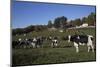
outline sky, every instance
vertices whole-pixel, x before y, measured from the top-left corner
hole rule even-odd
[[[73,20],[79,18],[81,18],[87,16],[92,12],[95,12],[95,6],[78,5],[66,4],[60,4],[48,3],[32,2],[13,1],[13,2],[11,6],[11,18],[12,28],[21,28],[26,27],[30,25],[44,25],[48,24],[48,21],[51,20],[53,22],[55,18],[63,16],[67,17],[68,21]]]

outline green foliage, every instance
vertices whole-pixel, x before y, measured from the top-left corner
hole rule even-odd
[[[86,17],[83,17],[82,19],[82,23],[88,23],[89,26],[94,26],[96,23],[96,14],[94,13],[92,13]]]
[[[87,21],[89,25],[95,25],[96,19],[96,14],[94,13],[92,13],[88,16]]]
[[[82,23],[87,23],[87,17],[83,17],[82,19]]]
[[[80,19],[75,19],[73,24],[75,25],[73,26],[80,26],[82,23]]]
[[[61,28],[59,27],[63,28],[67,23],[67,18],[64,16],[60,17],[57,17],[54,21],[54,27],[57,28]]]

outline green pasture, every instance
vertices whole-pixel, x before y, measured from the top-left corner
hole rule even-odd
[[[12,36],[12,40],[17,40],[19,38],[25,39],[26,38],[31,38],[35,36],[46,36],[46,37],[51,35],[52,36],[57,36],[59,37],[58,41],[59,41],[58,47],[52,48],[51,46],[51,42],[49,41],[44,41],[43,43],[43,47],[41,48],[20,48],[12,49],[12,65],[16,66],[25,65],[33,65],[48,64],[66,63],[81,62],[96,61],[96,52],[93,53],[92,51],[88,53],[87,51],[87,47],[86,45],[84,46],[79,46],[79,51],[81,52],[77,53],[75,51],[75,47],[74,49],[73,43],[69,43],[66,41],[61,40],[61,37],[69,35],[80,34],[93,35],[94,37],[94,45],[95,43],[96,36],[95,32],[96,32],[95,28],[81,28],[83,29],[67,30],[66,30],[63,32],[62,33],[57,30],[58,31],[48,31],[46,30],[38,32],[32,31],[34,32],[29,33],[25,36],[21,35],[16,36]],[[76,32],[77,31],[79,32]]]

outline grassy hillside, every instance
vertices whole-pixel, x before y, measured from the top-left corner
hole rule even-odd
[[[51,47],[51,42],[49,41],[44,41],[43,46],[43,48],[26,48],[12,49],[12,57],[13,57],[12,59],[13,65],[31,65],[44,64],[48,64],[63,63],[71,63],[76,62],[91,61],[95,61],[96,59],[96,53],[89,52],[88,54],[87,50],[87,46],[86,45],[84,46],[79,46],[79,48],[80,52],[78,53],[75,52],[75,47],[74,49],[73,43],[68,43],[67,41],[63,41],[60,39],[59,38],[59,42],[58,47],[54,48]],[[58,31],[52,31],[52,32],[45,30],[41,32],[34,32],[34,31],[30,33],[25,36],[21,35],[17,36],[13,36],[13,38],[11,39],[16,40],[21,37],[21,38],[25,39],[26,38],[31,38],[35,36],[50,36],[48,35],[54,36],[58,36],[60,38],[67,35],[74,35],[75,33],[79,34],[83,34],[92,35],[94,36],[94,39],[95,37],[94,42],[95,45],[95,38],[96,40],[95,35],[95,28],[85,28],[81,29],[73,30],[68,30],[62,33]],[[77,30],[81,32],[76,32]]]
[[[22,39],[29,38],[33,38],[35,36],[47,36],[45,37],[52,35],[50,36],[55,36],[62,37],[68,35],[74,35],[75,33],[80,34],[93,35],[95,38],[95,28],[82,28],[78,29],[68,29],[63,32],[64,33],[59,32],[59,30],[55,31],[50,31],[46,30],[38,32],[34,31],[29,33],[25,36],[22,35],[24,34],[20,35],[11,37],[14,39],[12,40],[17,40],[19,38],[24,38]]]

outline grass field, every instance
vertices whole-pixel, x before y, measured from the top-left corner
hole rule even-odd
[[[79,48],[80,52],[78,53],[75,52],[75,48],[73,47],[73,43],[68,43],[67,41],[63,41],[59,39],[60,43],[59,41],[58,47],[54,48],[50,47],[51,43],[48,41],[44,41],[43,46],[43,48],[20,48],[12,49],[12,64],[16,66],[17,64],[17,66],[24,65],[35,65],[46,64],[50,64],[63,63],[67,63],[80,62],[95,61],[96,59],[96,52],[93,53],[91,52],[88,53],[87,51],[87,47],[86,45],[84,46],[79,46]],[[21,38],[25,39],[23,38],[33,38],[31,37],[40,35],[44,36],[48,36],[50,35],[55,36],[59,36],[59,38],[60,38],[66,35],[74,35],[75,33],[75,31],[72,30],[68,31],[61,33],[57,31],[50,32],[50,31],[34,32],[34,31],[28,34],[26,35],[28,36],[23,37],[23,35],[16,36],[12,36],[14,37],[11,39],[16,40],[21,37]],[[93,35],[94,37],[95,39],[94,39],[94,43],[95,45],[95,40],[96,38],[95,33],[95,28],[85,28],[83,29],[78,29],[76,30],[81,31],[76,34],[83,34],[82,32],[86,33],[84,34]]]

